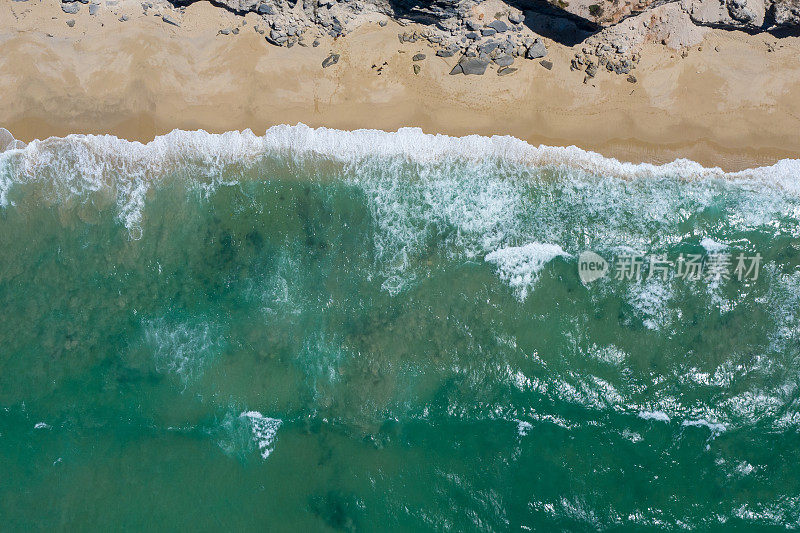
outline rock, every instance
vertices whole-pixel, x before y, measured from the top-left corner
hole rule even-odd
[[[76,14],[80,11],[80,7],[78,4],[74,3],[62,3],[61,6],[63,12],[69,14]]]
[[[436,55],[440,57],[452,57],[455,53],[457,50],[457,48],[450,48],[448,49],[441,49],[437,50]]]
[[[597,64],[591,63],[586,67],[585,71],[588,77],[593,77],[597,74],[598,68]]]
[[[218,33],[222,35],[229,35],[231,30],[226,28],[227,29],[220,29]]]
[[[546,47],[541,39],[537,38],[531,46],[527,49],[525,56],[528,59],[536,59],[541,58],[546,56],[548,52]]]
[[[337,63],[339,59],[339,54],[331,53],[328,57],[323,60],[322,65],[323,68],[326,68]]]
[[[465,58],[460,61],[461,69],[465,75],[482,75],[484,74],[489,63],[487,60],[480,58]]]
[[[509,67],[505,67],[498,69],[498,71],[497,72],[498,76],[503,76],[511,74],[517,71],[518,70],[517,68]]]
[[[637,81],[636,77],[635,76],[631,74],[632,75],[627,76],[626,80],[631,83],[636,83]]]
[[[127,15],[123,14],[124,15],[120,16],[118,20],[121,22],[125,22],[129,20],[129,18]]]
[[[273,8],[269,5],[265,3],[262,3],[258,5],[256,12],[260,15],[274,15],[275,13]]]
[[[99,10],[100,6],[101,5],[93,3],[89,5],[89,15],[96,15]]]
[[[449,74],[452,75],[462,74],[463,73],[463,69],[461,63],[457,63],[450,72]]]
[[[467,32],[465,36],[466,38],[474,41],[480,39],[480,35],[478,33],[474,32]]]
[[[796,28],[800,27],[800,0],[775,0],[772,4],[772,14],[777,25]]]
[[[388,23],[386,20],[382,20],[378,23],[380,27],[386,27]]]
[[[426,55],[422,53],[417,53],[419,54],[415,54],[412,58],[412,61],[421,61],[425,59],[426,57]]]
[[[481,25],[477,22],[473,20],[469,19],[465,20],[465,24],[469,30],[476,31],[480,30],[481,29]]]
[[[418,64],[414,64],[413,66],[413,70],[415,75],[418,75],[421,69],[419,65]]]
[[[515,24],[519,24],[523,22],[525,18],[523,14],[520,12],[511,12],[508,16],[509,21]]]
[[[288,37],[284,31],[276,29],[272,29],[268,35],[266,36],[266,40],[272,44],[277,46],[281,46],[288,41]]]
[[[751,23],[755,21],[756,16],[754,12],[748,9],[747,2],[743,0],[727,0],[727,8],[730,16],[735,20],[744,23]]]
[[[73,19],[71,19],[66,21],[67,26],[71,28],[75,26],[75,20]]]
[[[483,28],[480,33],[484,36],[491,36],[496,34],[498,32],[493,28]]]
[[[315,39],[312,43],[312,47],[318,47],[320,45],[320,41]]]
[[[542,59],[539,63],[540,65],[548,70],[552,70],[553,66],[553,65],[552,61]]]
[[[507,67],[513,64],[514,60],[513,56],[506,54],[504,54],[494,58],[494,63],[501,67]]]
[[[162,15],[162,21],[168,24],[178,27],[180,27],[180,22],[169,14],[164,14],[166,15]]]
[[[498,43],[496,42],[489,42],[484,44],[479,48],[480,52],[484,54],[488,54],[494,51],[494,50],[498,48]]]
[[[509,29],[505,22],[501,20],[495,20],[486,26],[489,28],[493,28],[497,33],[504,33]]]

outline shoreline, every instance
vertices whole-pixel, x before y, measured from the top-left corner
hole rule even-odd
[[[0,14],[0,47],[5,51],[0,66],[0,124],[22,141],[78,133],[107,133],[130,140],[146,141],[175,129],[202,129],[214,133],[248,128],[258,134],[275,124],[294,124],[350,130],[365,128],[392,131],[407,126],[449,135],[511,135],[534,145],[575,146],[626,162],[664,164],[680,157],[729,172],[773,164],[780,159],[800,159],[800,39],[711,29],[700,44],[679,52],[658,44],[644,43],[634,84],[613,73],[601,72],[585,84],[583,72],[570,71],[570,60],[578,46],[570,47],[546,40],[553,67],[548,71],[536,61],[517,61],[514,75],[499,76],[491,69],[483,76],[448,75],[458,59],[438,57],[424,43],[398,43],[397,35],[411,26],[366,24],[341,39],[323,39],[318,47],[274,47],[253,29],[257,15],[237,16],[203,1],[187,7],[180,27],[165,25],[161,18],[140,16],[121,23],[113,12],[61,14],[57,0],[12,5],[25,13]],[[338,63],[323,70],[320,62],[332,52],[341,55]],[[412,55],[426,53],[419,75],[412,72]],[[241,27],[239,35],[219,35],[219,27]],[[73,28],[66,25],[67,18],[76,20]]]

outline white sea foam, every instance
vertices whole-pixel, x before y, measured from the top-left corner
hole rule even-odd
[[[516,292],[519,299],[524,300],[535,283],[540,272],[549,261],[560,256],[566,257],[570,256],[559,245],[543,243],[531,243],[520,247],[506,247],[491,252],[484,257],[485,261],[495,265],[500,278],[509,284]]]
[[[172,373],[178,376],[185,385],[198,378],[218,354],[222,346],[219,328],[209,322],[190,323],[186,322],[175,322],[162,318],[143,322],[145,340],[153,351],[156,367],[159,371]]]
[[[700,245],[709,253],[718,253],[723,251],[728,248],[728,245],[724,243],[716,241],[708,237],[702,239]]]
[[[640,411],[638,417],[647,420],[651,420],[661,422],[670,423],[671,419],[665,412],[661,411]]]
[[[725,424],[715,422],[711,422],[705,419],[699,419],[695,420],[684,420],[681,425],[685,427],[707,427],[711,433],[712,437],[714,437],[726,431],[727,428]]]
[[[254,440],[263,459],[267,459],[274,449],[277,432],[282,424],[282,420],[275,418],[267,417],[256,411],[248,411],[240,413],[240,418],[246,420],[250,425]]]
[[[351,163],[373,158],[396,158],[420,164],[457,159],[480,162],[490,159],[531,167],[548,167],[599,176],[624,178],[661,177],[668,176],[686,179],[719,178],[753,180],[800,194],[800,160],[783,160],[771,166],[727,173],[718,168],[707,168],[683,158],[661,165],[626,163],[575,147],[534,146],[511,136],[453,136],[424,134],[420,128],[402,128],[395,132],[363,129],[351,131],[309,127],[299,124],[273,126],[261,137],[249,130],[212,134],[202,131],[174,131],[144,144],[107,135],[78,135],[34,141],[26,146],[11,141],[0,165],[8,165],[6,154],[12,154],[15,170],[13,179],[0,182],[0,205],[7,205],[10,182],[42,179],[45,175],[56,176],[74,192],[110,186],[109,176],[119,176],[113,185],[118,194],[118,203],[125,209],[121,217],[130,228],[140,223],[142,197],[148,186],[165,174],[190,167],[202,175],[211,176],[230,165],[248,165],[268,155],[282,155],[296,160],[316,157]]]

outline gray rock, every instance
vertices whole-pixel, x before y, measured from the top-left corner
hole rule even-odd
[[[513,56],[506,54],[504,54],[499,56],[494,59],[494,63],[501,67],[507,67],[513,64],[514,60]]]
[[[76,14],[80,11],[80,6],[76,3],[62,3],[61,6],[63,12],[69,14]]]
[[[465,22],[466,25],[469,30],[476,31],[480,30],[481,26],[479,23],[473,20],[469,19],[468,18]]]
[[[598,66],[593,63],[591,63],[586,67],[585,71],[587,75],[587,76],[592,77],[596,76],[598,70]]]
[[[552,70],[553,66],[553,64],[551,61],[545,60],[544,59],[539,62],[540,65],[548,70]]]
[[[452,75],[462,74],[463,73],[463,69],[461,63],[457,63],[450,72],[449,74]]]
[[[518,24],[523,22],[525,18],[523,14],[518,12],[511,12],[508,16],[509,21],[515,24]]]
[[[460,61],[460,63],[462,70],[465,75],[482,75],[484,74],[489,63],[487,60],[480,58],[465,58]]]
[[[124,15],[120,16],[118,20],[121,22],[125,22],[129,20],[129,18],[127,15],[123,14]]]
[[[531,46],[527,49],[525,56],[528,59],[536,59],[541,58],[546,56],[548,52],[546,47],[541,40],[537,38]]]
[[[421,69],[419,65],[418,64],[414,64],[413,67],[413,71],[415,75],[418,75]]]
[[[746,1],[742,0],[727,0],[727,7],[729,15],[735,20],[744,23],[751,23],[755,21],[756,15],[749,9],[748,9]]]
[[[339,59],[339,54],[331,53],[328,57],[323,60],[322,65],[323,68],[326,68],[337,63]]]
[[[232,30],[225,28],[227,29],[220,29],[218,33],[222,35],[229,35],[231,31]]]
[[[480,38],[479,34],[475,32],[469,32],[465,34],[466,39],[473,40],[479,40]]]
[[[636,83],[637,81],[637,80],[635,76],[631,74],[625,79],[629,82],[632,83]]]
[[[388,23],[386,20],[382,20],[378,23],[380,27],[386,27]]]
[[[486,26],[489,28],[493,28],[497,33],[504,33],[509,29],[506,23],[501,20],[495,20]]]
[[[484,44],[479,48],[482,54],[488,54],[498,48],[498,43],[496,42],[489,42]]]
[[[503,76],[507,75],[512,74],[518,70],[517,68],[509,67],[505,67],[498,69],[497,73],[498,75],[499,76]]]
[[[455,53],[457,50],[457,48],[450,48],[448,49],[441,49],[437,50],[436,55],[440,57],[452,57]]]
[[[256,10],[258,14],[263,15],[274,15],[275,13],[274,9],[269,5],[265,3],[262,3],[258,5],[257,10]]]
[[[419,54],[415,54],[412,58],[412,61],[421,61],[425,59],[426,57],[426,55],[422,53],[417,53]]]
[[[74,27],[75,23],[75,20],[73,19],[71,19],[66,21],[67,26],[71,28]]]
[[[166,15],[162,15],[162,21],[168,24],[178,27],[180,27],[180,22],[169,14],[164,14]]]
[[[101,5],[97,4],[94,3],[89,5],[89,14],[92,15],[96,15],[99,10],[100,6]]]
[[[484,36],[491,36],[496,34],[498,32],[493,28],[483,28],[480,33]]]

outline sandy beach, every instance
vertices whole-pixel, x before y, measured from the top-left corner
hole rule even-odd
[[[347,129],[374,128],[392,131],[404,126],[418,126],[428,133],[512,135],[536,145],[574,145],[625,161],[662,163],[681,157],[729,170],[772,164],[779,159],[800,157],[800,38],[719,30],[709,30],[701,44],[680,52],[658,44],[646,44],[632,84],[625,77],[603,71],[584,84],[584,72],[570,71],[570,60],[576,49],[547,40],[552,71],[533,61],[518,62],[518,72],[500,77],[492,69],[483,76],[449,76],[457,57],[440,58],[424,43],[399,43],[397,33],[411,29],[391,21],[383,28],[376,21],[340,39],[323,39],[318,47],[274,47],[252,28],[260,19],[252,12],[243,18],[203,1],[186,7],[180,28],[167,24],[158,16],[144,15],[137,3],[123,3],[90,16],[86,9],[74,16],[62,12],[57,0],[30,0],[26,2],[6,2],[0,14],[0,124],[24,141],[73,133],[107,133],[142,142],[174,129],[203,129],[214,132],[249,128],[260,134],[271,125],[286,123]],[[331,51],[341,55],[338,63],[323,70],[320,63]],[[419,75],[412,71],[412,55],[426,53]],[[239,34],[220,35],[219,29],[239,27]]]

